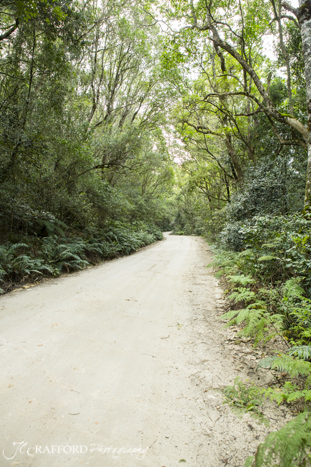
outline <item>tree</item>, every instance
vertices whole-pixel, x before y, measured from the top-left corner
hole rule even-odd
[[[293,13],[297,18],[299,23],[301,34],[302,46],[304,63],[307,95],[307,102],[308,122],[307,126],[308,132],[305,137],[307,144],[308,154],[307,178],[305,200],[305,207],[310,208],[311,206],[311,4],[309,0],[306,2],[299,0],[299,8],[297,9],[292,8],[288,3],[284,2],[282,4],[283,8]]]
[[[71,231],[101,231],[111,220],[128,222],[136,216],[142,221],[149,218],[158,222],[166,208],[159,192],[168,193],[171,188],[172,172],[166,150],[154,151],[153,146],[164,146],[161,128],[165,123],[162,103],[171,94],[167,86],[159,80],[159,58],[162,45],[157,29],[141,10],[139,3],[127,0],[95,2],[87,0],[80,2],[62,0],[37,2],[5,0],[0,7],[0,35],[4,36],[0,42],[0,194],[1,235],[5,235],[9,224],[12,236],[22,232],[30,234],[38,233],[43,222],[63,222]],[[18,28],[12,29],[12,18],[18,22]]]
[[[225,98],[232,96],[244,96],[254,102],[254,112],[263,112],[274,126],[276,122],[287,125],[299,133],[301,138],[300,142],[309,152],[305,196],[305,208],[309,208],[311,204],[311,157],[310,124],[306,125],[301,119],[288,113],[280,112],[273,103],[269,94],[269,80],[261,77],[253,62],[252,50],[255,43],[261,40],[261,36],[269,29],[269,20],[279,14],[277,9],[271,11],[271,3],[263,1],[259,3],[255,1],[249,2],[231,2],[227,1],[217,2],[211,2],[199,1],[195,3],[191,1],[179,3],[172,1],[169,16],[181,18],[189,25],[180,29],[180,33],[185,35],[189,31],[196,31],[200,32],[202,40],[209,40],[222,61],[227,55],[232,58],[235,64],[248,78],[248,88],[238,85],[236,91],[223,91],[220,97]],[[285,4],[281,5],[296,14],[299,21],[303,46],[307,85],[308,103],[310,98],[311,78],[311,70],[310,35],[310,12],[308,4],[301,5],[297,11]],[[308,104],[308,115],[311,111],[311,106]],[[282,144],[288,143],[280,138]],[[226,20],[224,20],[224,11],[226,11]],[[296,20],[290,14],[290,20]],[[282,19],[277,16],[278,21]]]

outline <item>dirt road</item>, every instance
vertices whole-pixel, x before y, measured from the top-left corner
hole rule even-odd
[[[266,431],[247,415],[240,418],[223,405],[220,389],[231,382],[240,373],[234,367],[232,355],[224,344],[225,336],[221,323],[217,320],[217,301],[222,296],[216,280],[206,267],[211,258],[207,245],[202,238],[166,236],[166,239],[131,256],[115,260],[85,271],[4,296],[0,301],[1,398],[0,403],[0,466],[69,467],[73,466],[110,467],[172,467],[181,465],[210,467],[243,465],[242,460],[253,452]]]

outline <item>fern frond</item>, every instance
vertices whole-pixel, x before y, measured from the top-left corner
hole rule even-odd
[[[286,400],[288,403],[293,402],[300,399],[304,399],[306,401],[311,401],[311,390],[304,389],[306,390],[296,391],[295,391],[286,398]]]
[[[288,354],[292,356],[296,356],[301,359],[306,360],[306,361],[311,359],[311,346],[305,345],[303,346],[297,346],[293,347],[287,351]]]
[[[237,316],[240,310],[229,310],[229,311],[220,316],[219,319],[223,319],[227,320],[227,319],[229,320]]]
[[[270,361],[266,358],[259,362],[258,365],[259,366],[266,368],[276,369],[280,371],[288,373],[292,377],[296,377],[299,375],[303,376],[307,376],[307,377],[311,375],[311,363],[303,360],[296,359],[289,355],[284,355],[284,354],[280,356],[272,357]]]
[[[260,368],[271,369],[274,362],[277,357],[278,356],[268,356],[270,357],[265,357],[265,358],[260,360],[257,365],[257,369],[259,366]]]
[[[272,325],[273,323],[274,328],[278,331],[281,332],[284,328],[284,316],[280,314],[272,314],[274,315],[270,315],[269,320]]]
[[[279,406],[286,398],[284,392],[279,388],[272,388],[264,389],[263,387],[263,393],[265,397],[270,399],[271,401],[275,401]]]
[[[11,245],[8,249],[8,250],[13,251],[14,251],[19,248],[29,248],[29,245],[28,245],[24,243],[18,243]]]
[[[287,298],[294,297],[300,297],[304,294],[304,290],[299,284],[299,278],[293,278],[286,281],[283,287],[283,291],[284,297],[289,297]]]
[[[293,467],[300,467],[310,465],[309,458],[311,443],[311,412],[304,412],[299,415],[289,422],[278,431],[269,434],[263,444],[259,445],[254,459],[252,465],[249,457],[247,461],[248,465],[255,467],[276,467],[280,466]]]
[[[265,310],[255,310],[250,313],[248,322],[244,329],[243,334],[248,337],[255,337],[255,343],[257,343],[264,338],[264,333],[265,335],[268,331],[269,318],[268,320],[265,315]]]
[[[249,309],[245,308],[247,309],[241,309],[235,319],[235,324],[239,324],[248,319],[249,319],[250,312]]]
[[[252,276],[248,275],[245,276],[244,274],[239,274],[235,275],[228,275],[229,282],[233,283],[234,284],[240,284],[243,286],[250,284],[252,284],[256,282],[255,279],[252,278]]]
[[[255,296],[255,293],[243,287],[239,287],[237,291],[233,292],[228,298],[236,303],[243,301],[244,302],[249,302],[253,300]]]

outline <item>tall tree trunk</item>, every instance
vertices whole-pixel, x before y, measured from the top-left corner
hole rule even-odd
[[[290,114],[292,115],[294,114],[293,107],[293,99],[292,92],[291,77],[290,60],[284,43],[284,39],[282,21],[282,5],[280,0],[276,4],[275,0],[271,0],[276,20],[278,25],[279,35],[279,44],[284,61],[285,61],[287,78],[287,91],[288,95],[289,103],[288,109]]]
[[[307,175],[306,179],[305,202],[304,206],[306,210],[311,210],[311,1],[299,0],[300,7],[298,11],[298,18],[301,30],[301,34],[305,69],[307,97],[308,125],[309,134],[307,143],[308,149],[308,154]]]

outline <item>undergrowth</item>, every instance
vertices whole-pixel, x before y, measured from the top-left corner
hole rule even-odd
[[[57,235],[53,232],[44,238],[25,237],[24,243],[7,243],[0,246],[0,295],[12,289],[15,284],[38,280],[44,276],[58,276],[62,273],[67,273],[79,270],[103,260],[130,254],[145,246],[162,239],[162,232],[155,227],[142,226],[136,231],[133,227],[119,224],[113,225],[105,231],[97,232],[95,236],[89,238],[77,237],[67,237],[63,235]]]
[[[239,411],[243,412],[245,411],[250,413],[261,421],[267,423],[268,423],[263,414],[261,407],[263,403],[259,388],[249,384],[249,385],[246,384],[238,378],[236,378],[233,385],[227,386],[224,390],[225,400],[230,406]]]
[[[241,329],[239,334],[252,338],[255,346],[264,344],[277,337],[283,341],[283,349],[277,348],[266,358],[259,362],[259,366],[276,370],[286,376],[286,381],[281,387],[273,386],[267,388],[249,387],[239,380],[225,390],[225,395],[230,404],[252,412],[260,412],[260,398],[265,397],[280,403],[293,404],[299,402],[299,406],[305,411],[276,433],[269,435],[264,444],[259,447],[255,457],[247,462],[248,466],[303,466],[310,465],[311,427],[311,294],[311,219],[299,215],[289,216],[267,216],[253,219],[245,225],[239,225],[232,237],[238,247],[230,243],[228,232],[223,233],[224,242],[216,247],[213,265],[216,269],[216,275],[223,278],[227,286],[226,294],[230,309],[221,318],[227,320],[227,326],[239,325]]]
[[[250,457],[246,460],[245,467],[305,467],[310,466],[311,458],[311,412],[305,412],[300,414],[295,418],[283,426],[279,431],[270,433],[262,444],[258,448],[255,457]]]

